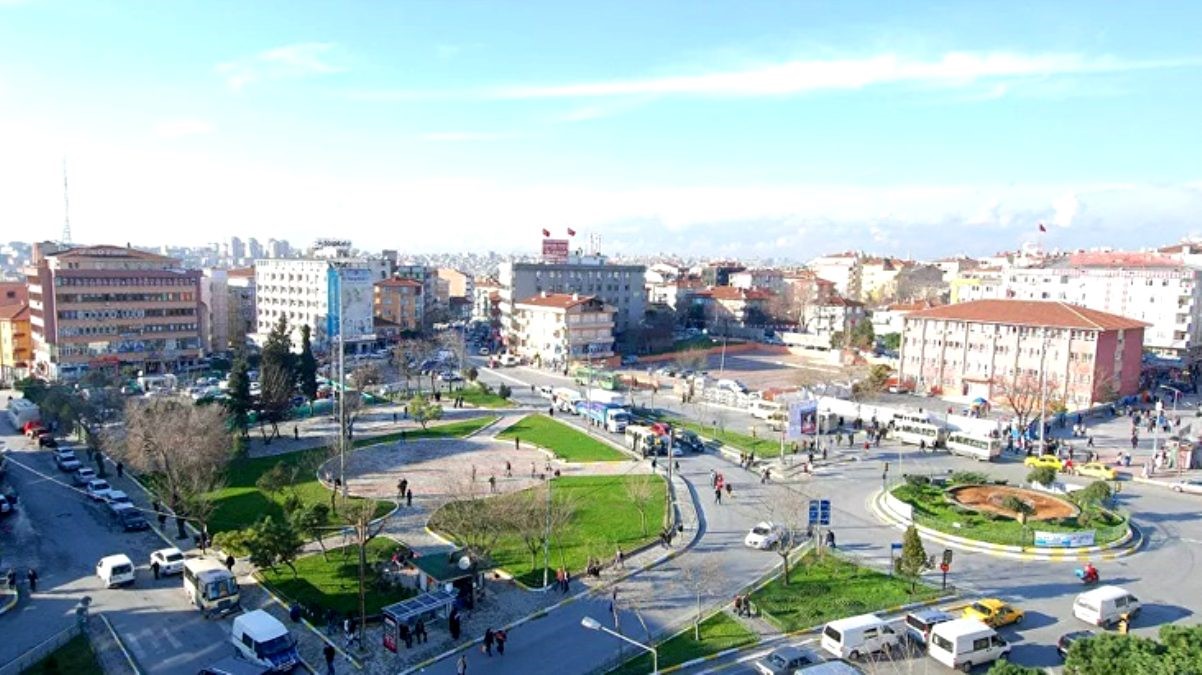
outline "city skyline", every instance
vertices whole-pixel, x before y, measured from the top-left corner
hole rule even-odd
[[[681,4],[607,6],[604,12],[537,2],[520,6],[352,5],[337,11],[309,4],[280,8],[213,3],[140,8],[136,18],[119,8],[33,1],[0,3],[0,181],[7,186],[0,220],[29,240],[58,238],[63,222],[62,161],[68,157],[73,237],[84,242],[199,245],[236,236],[306,243],[334,232],[369,250],[535,252],[543,229],[600,235],[606,253],[808,258],[834,250],[859,249],[900,256],[986,255],[1036,238],[1043,222],[1047,248],[1144,247],[1193,235],[1202,205],[1202,135],[1193,123],[1202,57],[1188,29],[1202,10],[1111,7],[1069,3],[1033,8],[928,3],[897,13],[869,4],[709,7]]]

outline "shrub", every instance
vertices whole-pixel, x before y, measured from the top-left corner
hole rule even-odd
[[[948,481],[950,485],[959,485],[982,484],[988,483],[989,479],[988,475],[980,472],[972,471],[958,471],[951,474]]]
[[[1110,485],[1104,481],[1094,481],[1084,488],[1070,494],[1070,498],[1081,506],[1094,505],[1103,503],[1111,497],[1112,491]]]
[[[1055,483],[1057,474],[1054,468],[1048,467],[1038,467],[1031,470],[1027,476],[1027,481],[1032,484],[1036,484],[1048,487]]]
[[[906,483],[912,487],[919,488],[930,485],[930,478],[923,475],[915,475],[907,474],[905,477]]]
[[[1004,498],[1001,505],[1007,510],[1017,514],[1029,515],[1035,511],[1027,502],[1018,497],[1013,495],[1009,495]]]
[[[510,398],[512,394],[512,390],[509,386],[505,384],[500,384],[497,391],[498,395],[506,399]]]

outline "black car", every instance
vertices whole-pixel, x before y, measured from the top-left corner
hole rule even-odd
[[[696,453],[703,452],[705,448],[699,437],[694,433],[690,431],[681,431],[676,434],[673,441],[674,445],[678,446],[687,451]]]
[[[149,524],[140,511],[136,508],[127,504],[113,504],[110,507],[114,520],[125,531],[139,531],[149,529]]]
[[[58,444],[53,435],[49,432],[44,432],[37,437],[39,448],[57,448]]]
[[[1061,636],[1057,643],[1057,651],[1062,660],[1067,658],[1067,654],[1073,643],[1079,640],[1091,638],[1097,634],[1093,631],[1087,630],[1080,630],[1067,633]]]

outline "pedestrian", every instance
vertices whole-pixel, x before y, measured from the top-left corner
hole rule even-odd
[[[496,483],[496,479],[495,475],[490,475],[488,481],[490,488],[490,493],[497,493]]]
[[[512,479],[512,467],[510,461],[507,460],[505,464],[505,476]]]
[[[482,650],[487,656],[491,657],[495,639],[495,635],[493,630],[490,628],[485,631],[483,638]]]
[[[722,492],[722,488],[716,487],[714,491],[715,497],[715,502],[721,505]]]
[[[731,483],[727,482],[725,486],[726,493],[728,498],[733,498],[733,487]]]
[[[716,487],[716,478],[717,474],[715,469],[711,469],[709,475],[710,477],[711,487]],[[741,459],[742,462],[742,456]]]
[[[520,450],[520,438],[519,436],[515,436],[514,440],[515,444],[515,450]]]
[[[160,577],[160,564],[156,559],[150,565],[154,579],[159,581]]]
[[[117,477],[123,477],[124,465],[122,461],[118,461],[116,465]]]
[[[477,468],[475,464],[471,464],[471,483],[475,483],[477,479]]]
[[[824,461],[827,460],[827,456],[828,452],[827,447],[825,444],[822,447],[822,458]]]
[[[565,568],[564,571],[564,584],[563,591],[566,595],[570,590],[570,584],[571,578],[570,571]]]
[[[337,613],[333,608],[327,610],[326,615],[326,635],[334,635],[337,625]]]
[[[6,587],[10,589],[16,589],[16,574],[15,569],[10,568],[6,573]]]
[[[494,637],[496,645],[497,655],[503,656],[505,647],[505,643],[507,639],[507,635],[504,629],[500,629],[495,632]]]
[[[1133,434],[1131,438],[1131,444],[1132,450],[1133,450],[1137,449],[1138,443],[1138,436],[1134,434]]]
[[[1092,436],[1087,437],[1087,447],[1089,448],[1093,448],[1094,446],[1094,441]]]
[[[323,649],[323,654],[326,664],[326,671],[327,675],[334,675],[335,671],[333,666],[336,654],[336,651],[332,645],[327,643]]]
[[[531,473],[530,475],[531,479],[535,479],[537,474],[536,469],[536,464],[532,460],[531,465]]]
[[[30,593],[33,593],[37,591],[38,573],[34,568],[30,567],[27,572],[27,579],[29,586]]]
[[[836,539],[833,530],[827,530],[826,537],[825,536],[827,546],[833,549],[837,548],[836,543]]]
[[[625,569],[624,562],[624,554],[620,547],[616,551],[614,561],[615,568]]]
[[[736,594],[733,605],[736,616],[742,616],[742,604],[743,600],[742,595]]]
[[[227,556],[224,562],[225,566],[226,566],[228,571],[232,573],[232,570],[236,562],[236,560],[232,554]]]
[[[563,588],[563,569],[559,567],[556,571],[556,587],[561,593]]]
[[[406,493],[406,506],[411,507],[413,500],[413,493],[410,488]]]
[[[651,468],[653,469],[653,473],[657,468],[657,458],[653,456],[652,459],[651,464]]]
[[[419,644],[428,642],[428,637],[427,630],[423,619],[419,617],[415,625],[415,636]]]
[[[294,425],[294,438],[295,440],[299,440],[299,429],[297,425]]]
[[[457,612],[453,612],[448,619],[448,629],[453,641],[454,640],[459,640],[461,633],[461,621]]]
[[[412,649],[413,637],[408,623],[401,623],[398,630],[400,639],[405,643],[407,649]]]
[[[466,675],[467,671],[468,663],[466,658],[466,654],[462,654],[459,658],[456,665],[456,669],[457,675]],[[457,635],[453,636],[457,639]]]
[[[398,421],[396,412],[392,412],[392,420],[395,425]]]

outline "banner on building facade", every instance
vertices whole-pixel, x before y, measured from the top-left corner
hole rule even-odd
[[[542,244],[542,257],[544,262],[555,263],[562,263],[567,261],[569,253],[569,240],[565,239],[554,239],[544,238]]]

